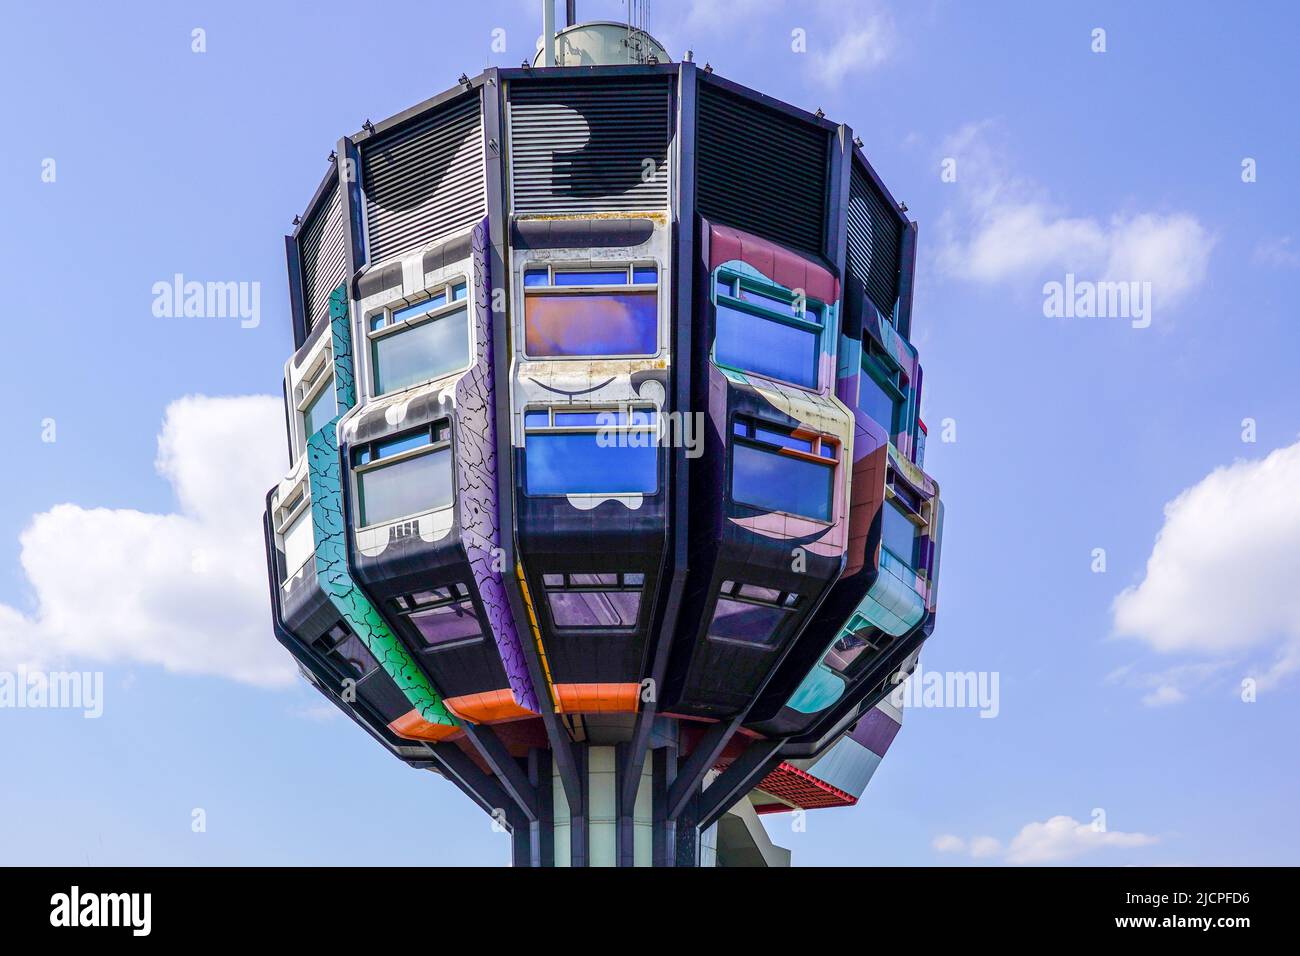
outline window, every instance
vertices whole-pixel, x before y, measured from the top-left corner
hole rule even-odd
[[[294,407],[300,416],[301,430],[299,450],[305,449],[307,440],[333,419],[338,413],[332,361],[332,350],[328,346],[320,352],[294,389]]]
[[[359,680],[374,671],[378,666],[378,662],[365,644],[341,622],[313,642],[313,648],[337,669],[343,677]]]
[[[467,367],[470,363],[470,339],[466,283],[448,284],[427,298],[415,304],[375,313],[367,318],[367,333],[370,344],[375,396],[398,391],[426,381],[433,380]]]
[[[863,615],[855,614],[842,630],[839,636],[822,658],[822,664],[836,673],[847,676],[858,661],[871,661],[894,642],[894,637],[876,628]]]
[[[900,505],[898,499],[890,497],[886,501],[882,510],[882,545],[895,557],[910,567],[915,567],[916,559],[915,553],[918,534],[918,528]]]
[[[305,481],[285,496],[282,504],[277,505],[274,512],[275,530],[280,537],[283,556],[282,583],[287,584],[314,555],[314,536]]]
[[[536,358],[558,358],[578,356],[653,356],[658,350],[657,266],[572,267],[561,265],[529,267],[524,272],[525,303],[524,320],[525,355]]]
[[[310,437],[331,421],[338,414],[336,394],[332,373],[323,385],[303,410],[304,430],[305,436]]]
[[[763,285],[722,271],[716,281],[716,314],[714,360],[717,364],[811,389],[817,387],[822,333],[824,325],[824,305],[809,300],[801,304],[793,294],[773,285]]]
[[[453,498],[452,454],[447,420],[443,420],[430,426],[352,448],[352,463],[356,479],[358,526],[363,527],[382,524],[451,506]]]
[[[731,494],[733,502],[766,511],[783,512],[826,522],[832,521],[832,491],[839,446],[834,440],[824,436],[741,417],[735,421],[731,468]]]
[[[863,373],[860,377],[858,407],[885,429],[892,442],[900,431],[900,418],[905,398],[900,370],[888,355],[869,337],[864,344],[862,355],[862,365]]]
[[[795,593],[724,580],[707,633],[710,639],[761,646],[768,646],[774,643],[782,624],[788,619],[790,609],[799,606],[799,596]]]
[[[416,592],[395,598],[398,613],[406,618],[419,633],[427,650],[440,649],[483,639],[483,630],[478,613],[465,585],[458,583]]]
[[[581,494],[655,494],[658,488],[657,413],[652,406],[628,406],[618,409],[596,409],[585,406],[554,406],[525,410],[525,489],[529,496]]]
[[[636,627],[645,575],[638,573],[554,573],[543,575],[543,582],[552,621],[556,628],[630,629]]]

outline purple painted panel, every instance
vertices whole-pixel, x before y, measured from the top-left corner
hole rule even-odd
[[[900,729],[901,725],[876,706],[859,721],[850,735],[851,738],[879,756],[883,757]]]
[[[456,384],[456,424],[458,496],[464,543],[478,590],[516,703],[537,713],[541,710],[527,670],[516,625],[505,592],[501,571],[497,569],[499,551],[498,498],[492,357],[492,316],[489,299],[491,291],[487,253],[487,223],[485,219],[474,230],[472,240],[474,279],[472,316],[476,331],[475,365]]]

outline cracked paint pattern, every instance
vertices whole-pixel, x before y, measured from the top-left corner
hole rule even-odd
[[[308,439],[307,448],[316,569],[320,586],[354,633],[361,639],[388,675],[408,699],[414,709],[427,723],[453,728],[460,725],[444,706],[442,700],[377,610],[355,584],[347,568],[347,543],[337,438],[337,420],[357,403],[352,358],[346,283],[332,292],[329,303],[338,415]]]
[[[541,710],[527,670],[516,625],[509,606],[499,565],[501,552],[498,519],[498,476],[496,454],[492,344],[491,286],[488,270],[486,219],[474,229],[472,241],[476,354],[474,364],[457,382],[455,390],[456,415],[453,420],[456,433],[457,496],[465,549],[482,604],[516,703],[537,713]]]

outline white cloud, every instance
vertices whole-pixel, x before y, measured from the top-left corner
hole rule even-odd
[[[805,0],[796,4],[787,0],[692,0],[679,20],[651,24],[651,32],[657,34],[675,58],[684,55],[686,49],[693,48],[697,62],[709,61],[725,74],[728,50],[738,42],[749,44],[760,42],[769,56],[773,50],[770,41],[777,40],[796,61],[801,61],[808,78],[821,86],[833,89],[856,76],[869,72],[891,60],[899,44],[894,21],[887,8],[877,2],[847,6],[836,0]],[[794,30],[800,30],[807,49],[798,52],[794,49]],[[743,77],[732,77],[747,82]]]
[[[1162,707],[1183,702],[1186,698],[1185,693],[1177,687],[1171,684],[1161,684],[1155,689],[1141,698],[1141,702],[1147,707]]]
[[[1152,835],[1098,829],[1064,815],[1058,815],[1046,821],[1027,824],[1011,841],[1006,854],[1007,861],[1014,864],[1037,864],[1063,862],[1105,848],[1130,848],[1148,846],[1159,841]]]
[[[1250,652],[1272,651],[1273,667],[1260,681],[1265,685],[1300,667],[1300,589],[1294,586],[1295,570],[1300,563],[1300,441],[1260,459],[1219,467],[1165,506],[1163,527],[1157,535],[1142,581],[1119,594],[1113,604],[1115,634],[1138,639],[1159,653],[1186,653],[1221,659]]]
[[[890,59],[897,43],[892,20],[886,13],[869,14],[857,28],[841,22],[833,43],[824,51],[816,47],[814,38],[810,38],[807,55],[811,60],[812,77],[824,86],[835,88],[854,75],[867,72],[882,65]]]
[[[952,834],[942,834],[935,837],[932,841],[931,846],[935,851],[943,853],[961,853],[966,851],[967,844],[963,838]]]
[[[968,124],[942,144],[941,158],[955,160],[960,201],[940,218],[937,263],[941,271],[958,278],[990,284],[1021,281],[1029,288],[1031,279],[1060,278],[1068,272],[1088,280],[1152,282],[1153,294],[1162,307],[1178,302],[1204,281],[1215,238],[1191,213],[1117,213],[1104,218],[1071,215],[1037,183],[1013,171],[1002,149],[991,144],[992,122]]]
[[[1296,246],[1292,237],[1288,235],[1260,241],[1255,248],[1253,256],[1254,261],[1263,265],[1281,268],[1300,268],[1300,247]]]
[[[975,837],[968,840],[954,834],[945,834],[935,837],[930,846],[937,852],[962,854],[978,859],[1004,858],[1007,863],[1033,865],[1062,862],[1105,848],[1133,848],[1151,845],[1157,842],[1156,837],[1140,833],[1129,833],[1097,829],[1065,815],[1059,815],[1042,822],[1033,822],[1026,825],[1015,835],[1005,849],[999,840],[988,836]]]
[[[22,567],[36,603],[30,615],[0,604],[0,667],[49,666],[65,660],[150,663],[180,673],[217,675],[263,686],[281,686],[292,681],[296,669],[272,636],[260,518],[266,491],[285,468],[282,401],[275,397],[212,398],[191,395],[169,405],[159,438],[156,470],[172,484],[180,509],[167,515],[63,503],[35,516],[20,538]]]

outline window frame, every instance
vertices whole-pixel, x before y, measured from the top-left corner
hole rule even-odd
[[[649,360],[663,354],[662,332],[663,318],[663,266],[656,259],[632,259],[597,263],[589,260],[566,260],[526,261],[521,265],[519,273],[521,307],[519,321],[519,353],[525,361]],[[596,353],[563,356],[531,355],[527,350],[527,297],[531,295],[596,295],[607,293],[649,292],[654,291],[655,312],[654,351],[647,353]],[[612,272],[622,270],[628,280],[624,283],[556,285],[556,274],[591,272]],[[528,273],[543,270],[547,271],[547,283],[543,285],[528,285]],[[635,269],[655,269],[655,281],[636,283]]]
[[[290,527],[307,512],[307,520],[312,520],[309,513],[311,504],[310,485],[305,476],[292,487],[288,494],[277,501],[273,513],[273,529],[280,552],[284,557],[283,575],[280,584],[282,588],[286,587],[302,568],[306,566],[314,557],[314,546],[311,556],[294,568],[289,568],[287,564],[288,555],[285,545],[285,536]]]
[[[311,434],[307,430],[306,411],[327,387],[334,384],[335,376],[332,345],[327,343],[293,388],[294,401],[293,405],[296,422],[298,454],[304,453]],[[338,416],[337,393],[335,399],[336,409],[334,418]]]
[[[897,445],[896,437],[905,431],[902,418],[906,411],[907,395],[903,386],[902,369],[884,349],[877,345],[874,339],[867,335],[864,339],[861,355],[861,372],[870,376],[894,401],[888,432],[891,444]]]
[[[419,426],[350,446],[348,451],[355,516],[353,521],[354,531],[359,532],[404,522],[455,507],[457,502],[454,443],[450,418],[443,417]],[[366,474],[445,450],[450,453],[452,466],[451,499],[449,503],[374,523],[363,524],[362,477]],[[384,455],[379,453],[379,446],[421,433],[428,433],[429,441],[419,446]],[[368,454],[368,461],[357,461],[362,452]]]
[[[366,340],[366,352],[369,377],[370,396],[376,398],[394,395],[452,376],[462,374],[475,364],[476,333],[469,300],[470,276],[458,274],[426,289],[414,300],[402,299],[368,311],[363,316],[363,330]],[[467,359],[466,364],[392,390],[379,391],[379,367],[376,343],[386,338],[396,337],[415,328],[438,321],[461,310],[466,312],[466,328],[468,340],[466,346]],[[445,298],[443,304],[431,307],[416,317],[394,321],[394,315],[433,300],[440,295]],[[459,298],[455,295],[456,290],[465,290]],[[375,319],[383,320],[379,326],[375,326]]]
[[[905,557],[897,554],[893,549],[887,546],[884,528],[885,515],[880,516],[882,523],[880,548],[911,570],[916,572],[918,561],[917,552],[920,537],[926,529],[926,523],[923,515],[901,494],[895,490],[893,476],[886,484],[886,494],[881,508],[894,508],[913,526],[914,532],[912,554]]]
[[[350,680],[359,683],[382,667],[377,658],[361,638],[352,631],[345,621],[341,620],[310,642],[310,647],[319,657],[323,661],[335,671],[340,682]],[[353,673],[345,666],[348,659],[339,650],[350,638],[355,639],[367,655],[372,666],[360,674]]]
[[[728,456],[728,472],[727,495],[732,504],[832,526],[839,518],[835,489],[842,457],[843,444],[838,437],[815,431],[809,439],[811,451],[806,452],[767,441],[757,437],[759,429],[782,432],[792,437],[797,428],[763,419],[750,414],[740,413],[732,416],[727,452]],[[828,468],[830,472],[829,491],[829,517],[825,519],[786,511],[773,511],[757,504],[743,501],[734,495],[735,465],[735,445],[743,445],[778,456],[791,457]],[[742,435],[737,429],[746,425],[749,431]],[[823,450],[833,450],[833,457],[821,454]]]
[[[405,622],[418,642],[417,648],[420,653],[431,654],[447,650],[466,647],[485,641],[490,628],[483,608],[474,590],[470,589],[464,582],[457,581],[427,589],[433,591],[443,587],[449,592],[447,598],[421,603],[415,601],[415,592],[408,592],[391,599],[395,614]],[[431,610],[465,603],[470,604],[480,631],[476,636],[458,638],[437,644],[430,644],[413,619],[414,615]]]
[[[525,456],[523,491],[527,498],[567,498],[572,496],[601,497],[655,496],[659,494],[661,485],[658,450],[658,422],[662,410],[651,402],[636,401],[615,405],[604,403],[596,405],[572,404],[567,405],[545,404],[526,405],[521,412],[521,426]],[[624,432],[649,433],[652,437],[648,447],[655,449],[655,487],[653,491],[534,493],[529,488],[526,457],[527,453],[527,438],[529,434],[598,434],[611,428]],[[631,417],[638,412],[650,412],[648,423],[616,425],[603,424],[589,425],[559,425],[555,423],[557,410],[560,414],[569,413],[599,414],[627,411]],[[540,412],[547,413],[547,425],[529,425],[528,416]]]
[[[753,375],[808,392],[821,393],[827,385],[822,382],[822,356],[829,309],[829,304],[808,295],[803,296],[804,316],[811,311],[818,316],[816,321],[783,314],[776,310],[739,297],[736,290],[747,288],[767,298],[780,299],[794,305],[797,300],[795,294],[774,283],[759,280],[733,269],[718,268],[710,280],[710,293],[714,310],[710,359],[717,367],[748,375]],[[814,334],[814,384],[807,385],[720,361],[717,356],[718,332],[718,305]],[[724,292],[720,287],[725,283],[734,291]]]
[[[802,610],[806,602],[798,592],[778,589],[779,597],[774,601],[742,592],[745,587],[766,587],[728,579],[722,582],[714,596],[710,613],[704,628],[704,635],[707,640],[723,644],[767,652],[773,651],[780,646],[795,615]],[[768,641],[764,642],[748,641],[711,634],[710,630],[716,617],[718,605],[722,600],[772,609],[782,612],[779,624],[774,628]]]
[[[645,602],[645,572],[582,571],[578,572],[555,572],[543,573],[541,592],[545,600],[546,613],[552,629],[557,632],[568,633],[586,633],[594,631],[613,631],[621,633],[629,633],[640,629],[647,602]],[[551,601],[550,594],[597,593],[606,594],[613,592],[638,594],[636,617],[632,624],[619,626],[595,624],[591,625],[561,625],[556,622]],[[612,584],[572,584],[570,578],[580,575],[598,576],[611,574],[617,578],[617,582]],[[564,581],[559,584],[546,580],[557,576]],[[630,583],[628,577],[640,577],[639,583]]]

